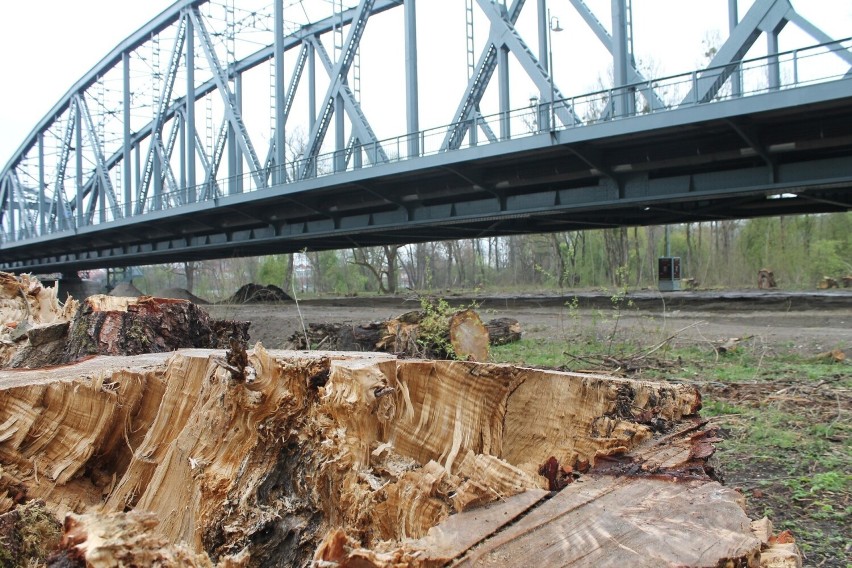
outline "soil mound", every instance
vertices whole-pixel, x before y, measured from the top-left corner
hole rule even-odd
[[[157,292],[156,297],[164,298],[188,300],[197,305],[209,304],[210,302],[195,295],[188,290],[183,288],[168,288]]]
[[[110,296],[123,297],[138,297],[144,295],[140,290],[133,285],[132,281],[129,282],[125,281],[116,285],[109,293]]]
[[[241,287],[234,295],[227,299],[224,303],[235,304],[273,303],[291,301],[292,299],[289,295],[280,288],[274,285],[261,286],[252,282]]]

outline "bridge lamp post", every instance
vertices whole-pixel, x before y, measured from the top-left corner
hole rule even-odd
[[[549,125],[551,131],[555,131],[555,83],[553,75],[553,67],[552,32],[560,32],[564,29],[560,25],[559,18],[551,15],[549,7],[547,11],[548,19],[548,66],[550,89],[550,110]]]

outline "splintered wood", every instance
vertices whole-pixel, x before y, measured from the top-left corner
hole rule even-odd
[[[708,463],[715,434],[697,415],[701,398],[692,387],[461,361],[401,360],[386,354],[268,351],[258,344],[246,354],[252,380],[236,380],[222,351],[200,349],[122,357],[96,357],[51,369],[0,371],[0,513],[37,498],[66,522],[60,557],[94,566],[128,565],[426,567],[455,562],[465,565],[682,566],[759,566],[762,551],[771,545],[754,533],[737,494],[718,484]]]

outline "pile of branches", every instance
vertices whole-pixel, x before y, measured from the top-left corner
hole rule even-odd
[[[223,303],[232,304],[275,303],[292,301],[292,298],[282,289],[274,285],[268,285],[264,286],[252,283],[250,283],[241,287],[229,298]]]

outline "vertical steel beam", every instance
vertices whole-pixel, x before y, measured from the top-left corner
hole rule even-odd
[[[775,28],[767,31],[767,54],[769,54],[767,71],[768,75],[768,85],[771,92],[779,89],[781,84],[779,60],[777,56],[778,50],[778,40],[779,28]]]
[[[124,201],[124,216],[129,218],[132,214],[132,205],[133,169],[131,165],[131,153],[132,149],[131,136],[131,101],[130,78],[130,53],[125,50],[122,54],[123,81],[122,85],[123,91],[123,149]]]
[[[196,130],[195,107],[196,100],[195,95],[195,76],[194,25],[191,18],[186,17],[186,45],[185,49],[186,79],[186,105],[184,134],[186,138],[186,201],[193,204],[196,199],[196,187],[197,183],[196,172]]]
[[[510,105],[509,74],[509,49],[504,45],[498,49],[498,69],[500,128],[500,136],[502,140],[507,140],[511,137],[510,116],[509,117]]]
[[[274,0],[274,66],[275,88],[275,138],[274,142],[275,150],[273,183],[282,183],[286,182],[285,167],[286,154],[285,149],[286,139],[285,135],[286,119],[284,111],[286,80],[284,76],[284,39],[285,35],[283,15],[284,11],[283,0]]]
[[[141,210],[142,206],[141,202],[142,198],[141,191],[142,182],[141,163],[141,145],[137,144],[136,148],[135,157],[135,166],[134,171],[136,172],[136,176],[135,185],[137,189],[136,196],[136,200],[140,202],[136,210]]]
[[[630,62],[627,22],[628,20],[626,4],[625,0],[611,0],[613,39],[612,58],[613,56],[614,89],[613,100],[615,117],[625,117],[633,114],[635,103],[632,92],[627,92],[623,87],[628,84],[628,69]]]
[[[729,36],[737,26],[739,22],[738,13],[738,0],[728,0]],[[740,70],[735,70],[731,75],[732,97],[740,97],[742,94],[742,76]]]
[[[44,147],[44,132],[39,130],[38,137],[38,209],[37,207],[39,222],[39,234],[43,235],[46,233],[45,204],[45,199],[46,187],[45,180]]]
[[[243,155],[239,145],[235,145],[234,151],[235,161],[235,168],[232,174],[235,180],[235,190],[238,194],[243,192]],[[235,77],[235,103],[237,109],[242,116],[243,109],[243,90],[242,73],[237,73]]]
[[[77,220],[77,226],[82,228],[84,219],[83,204],[84,190],[83,186],[82,175],[83,162],[82,161],[82,114],[79,103],[74,105],[75,112],[74,116],[75,126],[75,180],[76,196],[75,201]]]
[[[150,208],[152,210],[161,210],[161,200],[163,185],[163,178],[161,164],[160,154],[155,148],[152,158],[153,196],[153,202]],[[159,146],[159,140],[157,137],[152,140],[152,146]],[[152,132],[152,137],[156,135]]]
[[[549,117],[550,113],[547,109],[553,109],[553,97],[552,93],[554,84],[552,60],[549,49],[550,31],[550,15],[547,6],[547,0],[538,0],[537,5],[538,27],[538,36],[539,50],[538,59],[545,67],[548,71],[551,88],[547,89],[541,88],[539,94],[539,102],[537,116],[537,121],[538,129],[551,128]]]
[[[16,233],[15,210],[14,186],[11,180],[11,176],[6,176],[3,181],[6,186],[5,194],[7,198],[8,202],[7,216],[10,230],[10,237],[13,241],[18,240]],[[0,201],[0,207],[3,205]]]
[[[236,136],[232,125],[229,124],[227,134],[227,149],[228,171],[227,190],[229,194],[233,194],[237,193],[236,186]]]
[[[178,186],[181,203],[187,203],[187,189],[186,164],[187,160],[186,149],[186,126],[183,117],[183,112],[177,111],[174,116],[174,120],[178,120],[178,132],[177,136],[179,140],[179,179]]]
[[[345,156],[346,152],[345,135],[344,108],[344,103],[342,95],[338,93],[335,97],[334,115],[335,119],[335,144],[334,167],[334,172],[345,171]]]
[[[308,116],[309,131],[313,130],[316,120],[317,111],[316,98],[316,51],[313,43],[308,42],[308,110],[309,118]]]
[[[538,57],[539,61],[545,64],[548,60],[548,29],[550,24],[548,21],[547,0],[538,0],[537,4],[538,26],[538,32],[539,52]],[[543,91],[540,94],[543,101],[545,96],[550,94]]]
[[[404,6],[405,26],[405,63],[406,85],[406,110],[408,141],[408,157],[420,156],[419,142],[419,116],[417,54],[416,19],[416,0],[405,0]]]

